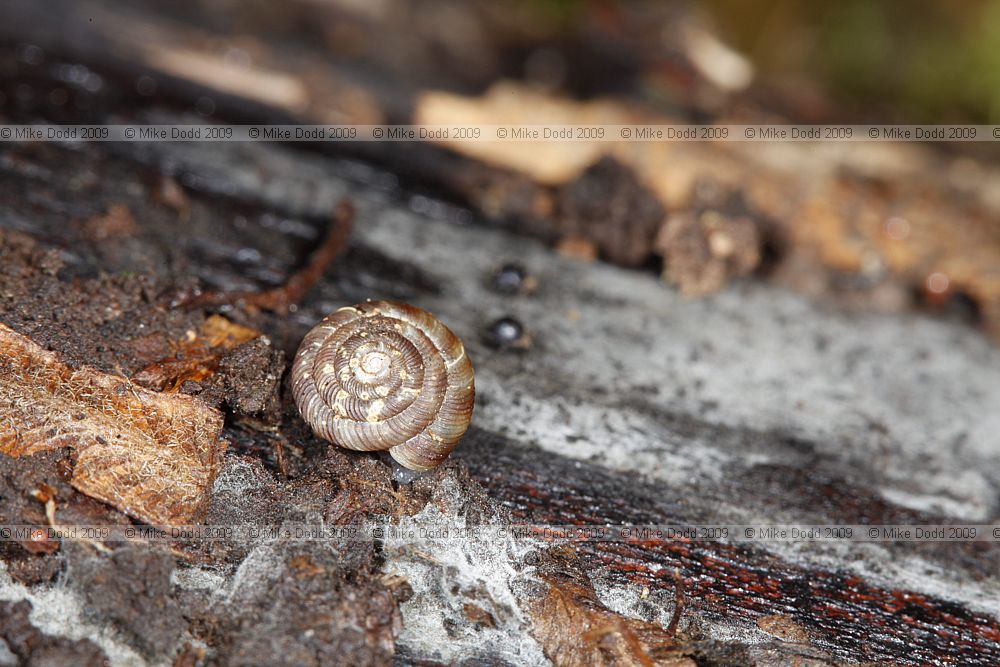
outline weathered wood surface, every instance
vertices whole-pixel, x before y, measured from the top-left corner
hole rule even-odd
[[[474,429],[456,454],[478,481],[518,519],[539,523],[877,523],[998,522],[1000,475],[1000,356],[983,337],[959,325],[912,316],[892,317],[845,312],[763,285],[743,284],[704,301],[684,301],[649,274],[560,259],[538,243],[490,228],[473,214],[397,185],[393,174],[305,147],[163,144],[122,146],[3,147],[0,222],[62,249],[70,272],[151,270],[221,288],[244,289],[275,284],[300,263],[319,233],[318,224],[347,193],[359,204],[358,224],[351,250],[288,320],[265,316],[265,332],[290,353],[305,330],[335,306],[369,297],[405,298],[438,314],[467,342],[477,370],[478,403]],[[679,541],[667,544],[584,543],[576,547],[607,605],[629,615],[663,620],[672,607],[673,569],[679,568],[688,599],[680,630],[706,643],[697,657],[706,664],[785,664],[795,658],[820,662],[993,665],[1000,661],[1000,549],[996,544],[736,545]],[[94,255],[67,222],[127,201],[144,232],[138,254]],[[191,191],[193,212],[187,224],[146,205],[149,183],[159,173],[171,173]],[[182,117],[164,109],[147,109],[120,85],[132,76],[97,61],[107,85],[98,119],[118,108],[167,121]],[[533,349],[519,353],[494,351],[480,341],[485,325],[502,314],[518,317],[534,337]],[[533,296],[503,297],[489,290],[489,274],[504,260],[519,259],[537,276],[541,287]],[[757,628],[758,618],[786,614],[809,635],[804,643],[777,642]],[[399,648],[408,660],[436,660],[426,639],[408,631],[406,612]],[[477,640],[463,634],[455,649],[477,656]]]
[[[856,572],[876,565],[861,557],[841,556],[838,569],[811,563],[809,559],[782,559],[760,548],[686,539],[668,541],[582,542],[574,546],[589,565],[602,564],[609,596],[619,587],[638,586],[673,594],[675,570],[681,572],[689,614],[718,628],[752,628],[762,616],[783,615],[811,638],[798,647],[804,658],[829,656],[843,661],[893,661],[917,664],[987,664],[996,658],[1000,624],[994,614],[957,604],[943,591],[932,594],[892,587],[891,581],[877,581]],[[704,500],[680,498],[670,489],[645,480],[625,479],[593,464],[582,466],[559,456],[541,456],[533,449],[516,446],[491,434],[475,432],[459,457],[494,496],[503,500],[517,518],[530,524],[644,525],[653,524],[687,525],[693,513],[687,502],[699,504]],[[871,495],[869,490],[853,488],[843,480],[802,476],[801,471],[783,466],[761,466],[754,476],[762,489],[780,486],[799,509],[824,499],[842,511],[842,520],[920,522],[942,518],[895,510],[874,497],[864,517],[850,517],[851,505]],[[995,549],[957,544],[950,547],[892,546],[887,561],[922,555],[946,568],[952,559],[971,563],[969,577],[989,577],[998,567]],[[752,653],[743,652],[741,659],[751,663]]]

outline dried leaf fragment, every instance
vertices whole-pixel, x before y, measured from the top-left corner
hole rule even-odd
[[[199,331],[190,330],[185,339],[178,341],[168,341],[169,353],[161,359],[150,364],[138,372],[133,379],[142,386],[160,391],[175,392],[187,381],[202,382],[216,373],[221,359],[226,353],[242,344],[258,337],[260,333],[250,328],[236,324],[219,315],[212,315],[205,320]]]
[[[781,614],[774,614],[761,617],[757,619],[757,626],[764,632],[787,642],[806,642],[810,639],[807,630],[798,624],[789,616]]]
[[[417,97],[414,113],[414,124],[495,124],[526,125],[552,123],[577,123],[584,125],[625,124],[626,120],[620,106],[606,100],[582,103],[545,94],[514,82],[504,81],[492,85],[482,97],[472,98],[439,91],[424,91]],[[464,142],[452,139],[440,140],[441,144],[459,153],[491,165],[510,169],[528,175],[537,182],[548,185],[561,185],[573,179],[605,154],[605,144],[595,141],[538,142],[528,135],[517,141],[519,137],[512,134],[507,141]]]
[[[76,459],[71,482],[79,491],[112,505],[131,516],[153,524],[178,525],[197,521],[203,511],[226,444],[219,438],[224,420],[219,412],[187,396],[161,394],[142,389],[125,378],[99,372],[89,368],[70,369],[58,356],[0,323],[0,374],[5,378],[0,388],[0,452],[12,457],[23,456],[70,446]]]
[[[542,577],[549,587],[545,595],[530,602],[529,608],[533,621],[530,632],[542,646],[546,656],[556,664],[567,666],[616,665],[632,665],[644,667],[694,667],[695,663],[678,649],[672,633],[656,624],[619,615],[603,606],[590,585],[567,576],[553,573]]]

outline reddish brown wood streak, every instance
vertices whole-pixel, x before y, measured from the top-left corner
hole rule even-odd
[[[798,622],[818,634],[820,642],[836,653],[873,657],[895,660],[905,664],[924,664],[931,660],[960,659],[961,664],[996,664],[1000,656],[1000,628],[994,620],[946,601],[907,591],[881,589],[836,572],[806,570],[775,560],[753,550],[716,542],[695,543],[691,549],[677,542],[630,544],[591,542],[578,544],[579,552],[598,560],[630,581],[652,587],[668,588],[672,582],[658,568],[679,567],[684,575],[689,598],[705,612],[731,619],[736,615],[752,621],[758,614],[791,613]],[[531,515],[531,521],[541,520],[537,514]],[[901,654],[899,646],[909,647]],[[974,658],[985,662],[969,662]]]
[[[761,615],[786,614],[810,633],[812,643],[846,661],[885,661],[907,665],[943,664],[1000,665],[1000,626],[996,619],[969,609],[960,604],[911,591],[885,589],[866,583],[862,577],[842,572],[812,569],[787,562],[759,548],[720,542],[678,539],[674,541],[578,542],[574,546],[586,562],[603,565],[623,581],[662,590],[674,588],[673,570],[681,570],[689,614],[753,628]],[[458,451],[474,476],[511,510],[516,522],[559,525],[580,524],[680,523],[676,517],[653,516],[640,491],[623,484],[610,473],[591,467],[587,479],[575,479],[580,469],[568,463],[557,476],[552,475],[561,465],[548,460],[540,466],[541,458],[557,456],[541,453],[500,455],[517,449],[496,442],[496,437],[475,432]],[[594,476],[605,474],[606,484]]]

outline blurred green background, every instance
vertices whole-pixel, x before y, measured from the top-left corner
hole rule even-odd
[[[909,122],[1000,122],[1000,0],[931,0],[897,1],[841,0],[833,2],[707,0],[706,6],[723,40],[750,58],[757,67],[760,80],[807,79],[821,83],[836,101],[860,115],[870,106],[891,107],[892,114]]]

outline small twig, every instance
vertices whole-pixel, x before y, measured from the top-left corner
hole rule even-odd
[[[283,314],[287,313],[290,306],[298,303],[319,280],[330,263],[347,247],[353,223],[354,207],[350,200],[344,199],[337,206],[326,237],[310,258],[307,264],[289,278],[283,286],[265,291],[211,291],[192,296],[176,304],[189,309],[228,305],[240,302],[248,306]]]
[[[53,498],[49,497],[45,502],[45,514],[47,519],[50,526],[54,527],[57,525],[55,518],[56,504]]]
[[[286,465],[283,439],[278,438],[272,442],[274,442],[274,448],[278,469],[283,478],[287,480],[288,478],[288,474]]]
[[[55,518],[56,504],[51,488],[33,490],[32,495],[38,500],[44,503],[46,519],[50,527],[56,530],[68,530],[71,526],[64,526],[58,523]],[[111,553],[112,550],[101,542],[86,537],[82,537],[78,540],[102,553]]]
[[[405,496],[401,493],[391,488],[386,489],[379,483],[363,479],[354,475],[348,475],[347,479],[352,484],[375,488],[386,493],[394,498],[397,502],[397,504],[402,505],[405,501]]]
[[[676,636],[676,631],[682,614],[684,602],[684,593],[683,582],[679,570],[674,570],[675,597],[675,605],[670,622],[667,628],[667,633],[672,637]]]

